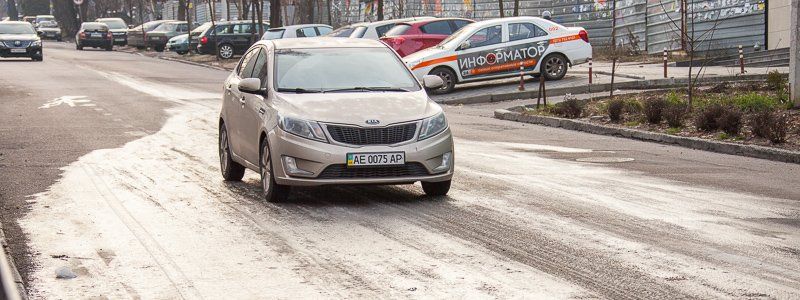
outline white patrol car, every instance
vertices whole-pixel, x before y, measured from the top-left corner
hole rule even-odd
[[[434,47],[407,56],[402,59],[420,80],[425,75],[436,75],[441,77],[445,83],[443,87],[432,92],[441,94],[451,92],[457,83],[494,79],[519,75],[521,65],[526,74],[542,74],[548,80],[557,80],[564,77],[569,66],[584,63],[592,56],[592,49],[585,29],[578,27],[566,27],[538,17],[513,17],[478,22],[467,25]]]

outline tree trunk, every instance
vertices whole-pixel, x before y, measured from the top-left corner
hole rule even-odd
[[[61,0],[57,0],[53,2],[54,6],[54,15],[62,30],[62,36],[72,36],[76,33],[79,26],[76,19],[77,13],[73,4],[72,1]]]
[[[281,5],[279,0],[270,0],[270,27],[273,28],[282,27],[281,22]]]
[[[611,77],[610,86],[610,90],[609,97],[613,99],[614,93],[614,89],[615,73],[616,65],[618,57],[616,41],[616,0],[612,0],[612,24],[611,41],[612,63]]]
[[[384,20],[384,1],[382,0],[378,0],[377,7],[377,20],[379,21]]]
[[[519,16],[519,7],[520,1],[518,0],[514,0],[514,7],[513,16]]]
[[[251,21],[252,26],[251,29],[251,42],[255,43],[256,39],[256,31],[257,33],[256,26],[256,19],[254,16]],[[260,1],[258,0],[251,0],[252,5],[251,3],[252,11],[253,15],[256,16],[258,15],[257,5],[257,1]]]
[[[503,0],[498,0],[499,2],[499,6],[500,18],[504,18],[505,17],[504,6]]]
[[[263,18],[263,0],[257,0],[257,6],[256,4],[257,9],[257,13],[258,27],[259,37],[260,37],[264,35],[264,29],[263,25],[262,25],[264,21]]]
[[[332,17],[333,12],[331,10],[331,0],[326,0],[326,7],[327,11],[328,25],[329,25],[333,26]]]
[[[8,17],[9,17],[11,21],[17,21],[19,13],[17,9],[16,2],[15,0],[7,0],[7,7]]]
[[[179,21],[183,21],[187,20],[186,15],[186,1],[184,0],[178,0],[178,7],[177,18]]]

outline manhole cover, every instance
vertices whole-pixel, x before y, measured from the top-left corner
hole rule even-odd
[[[589,157],[585,158],[579,158],[575,160],[581,162],[600,163],[618,163],[634,161],[634,159],[632,158],[620,157]]]

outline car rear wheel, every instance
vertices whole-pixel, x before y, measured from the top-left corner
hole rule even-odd
[[[157,46],[153,49],[157,52],[163,52],[165,48],[166,47],[161,46]]]
[[[543,61],[542,69],[544,67],[543,74],[546,80],[559,80],[563,78],[566,74],[568,65],[566,57],[560,54],[551,54],[546,57]]]
[[[245,170],[243,166],[232,160],[230,149],[230,143],[228,137],[227,130],[224,124],[221,123],[219,137],[219,145],[220,167],[222,175],[225,181],[240,181],[243,177]]]
[[[290,187],[285,185],[280,185],[276,183],[273,172],[271,156],[268,145],[266,141],[262,141],[260,154],[259,165],[261,176],[261,183],[264,195],[266,201],[275,203],[278,202],[283,202],[287,200],[290,192]]]
[[[428,90],[434,94],[445,94],[449,93],[453,90],[457,80],[456,75],[453,71],[448,68],[441,67],[435,69],[430,72],[430,75],[434,75],[438,76],[442,79],[444,83],[442,87],[436,89]]]
[[[422,188],[426,195],[434,197],[439,196],[444,196],[448,193],[451,186],[451,179],[446,181],[438,182],[421,182]]]
[[[229,59],[233,57],[234,53],[234,49],[232,45],[228,44],[222,44],[217,47],[218,51],[218,56],[223,59]]]

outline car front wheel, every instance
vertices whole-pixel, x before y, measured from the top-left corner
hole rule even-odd
[[[220,44],[218,48],[218,56],[223,59],[229,59],[233,57],[234,53],[234,49],[232,45],[228,44]]]
[[[221,123],[219,137],[219,145],[220,167],[223,178],[226,181],[239,181],[244,177],[245,168],[237,162],[233,161],[230,149],[230,144],[226,128],[224,124]]]
[[[448,193],[451,186],[451,179],[446,181],[438,182],[421,182],[422,188],[426,195],[434,197],[440,196],[444,196]]]
[[[261,183],[266,201],[275,203],[279,202],[283,202],[287,200],[290,192],[290,187],[285,185],[280,185],[275,182],[272,165],[271,154],[268,145],[266,141],[262,141],[260,154],[259,165],[261,176]]]
[[[560,54],[552,54],[544,58],[542,68],[544,68],[543,74],[546,80],[560,80],[566,75],[568,66],[566,57]]]

